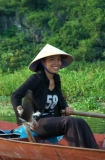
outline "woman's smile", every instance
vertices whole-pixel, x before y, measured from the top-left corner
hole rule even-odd
[[[59,67],[53,67],[54,70],[57,71],[61,68]]]
[[[50,56],[45,58],[43,64],[44,62],[44,64],[48,70],[49,71],[53,73],[57,73],[59,70],[62,64],[61,60],[61,56],[60,55],[56,55],[54,56]]]

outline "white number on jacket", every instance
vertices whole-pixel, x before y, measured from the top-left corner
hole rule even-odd
[[[58,96],[56,95],[47,95],[47,106],[46,104],[45,109],[50,109],[48,108],[54,109],[54,108],[58,102]]]

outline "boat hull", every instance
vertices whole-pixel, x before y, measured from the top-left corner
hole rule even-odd
[[[40,160],[91,160],[105,160],[105,152],[104,147],[102,151],[102,149],[89,149],[85,148],[73,147],[68,146],[68,145],[65,139],[62,139],[57,145],[41,143],[36,143],[26,142],[19,139],[10,139],[0,138],[0,160]],[[13,129],[17,127],[17,125],[9,122],[0,121],[0,128],[4,129],[4,128],[8,130],[9,129]],[[105,137],[105,134],[94,134],[94,135],[99,146],[102,148],[102,144]]]
[[[13,140],[9,140],[1,138],[0,139],[0,160],[21,160],[19,159],[26,160],[78,160],[91,160],[89,159],[96,160],[105,160],[105,151],[103,150],[87,149],[74,147],[64,146],[54,145],[46,144],[42,144],[26,142],[22,142]]]

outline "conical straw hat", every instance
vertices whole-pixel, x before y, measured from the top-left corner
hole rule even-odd
[[[38,54],[30,64],[29,67],[30,70],[35,72],[38,64],[42,58],[43,58],[54,55],[61,55],[62,57],[62,64],[61,68],[67,67],[67,66],[73,62],[73,57],[65,52],[51,45],[47,44],[45,46]]]

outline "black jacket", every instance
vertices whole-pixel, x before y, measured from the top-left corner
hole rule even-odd
[[[25,96],[28,90],[31,90],[33,92],[33,96],[34,100],[38,105],[36,106],[38,111],[43,111],[46,104],[46,101],[47,89],[49,86],[49,81],[44,71],[41,71],[37,73],[32,75],[12,94],[11,100],[12,104],[13,105],[15,109],[16,108],[20,105],[22,105],[22,100]],[[62,109],[64,109],[68,106],[63,96],[61,91],[60,78],[58,74],[55,74],[54,77],[55,86],[57,93],[59,101],[58,105],[59,111]]]

